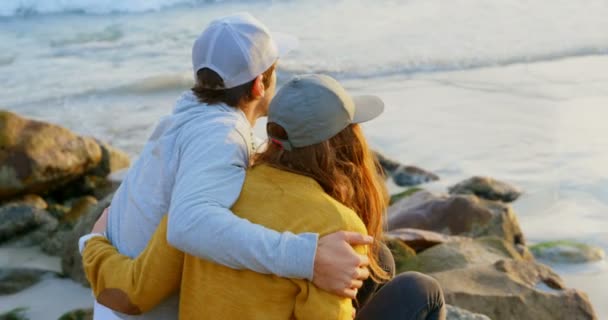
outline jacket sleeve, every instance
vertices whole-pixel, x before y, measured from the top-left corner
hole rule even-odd
[[[283,277],[312,280],[318,234],[306,233],[297,235],[288,232],[280,233],[252,223],[233,214],[229,209],[236,201],[241,191],[249,162],[248,147],[242,134],[233,127],[224,126],[210,133],[191,134],[180,137],[179,163],[173,189],[169,213],[168,240],[170,244],[183,251],[200,258],[209,260],[234,269],[246,269],[265,274],[273,274]]]
[[[122,255],[103,237],[94,237],[88,240],[82,253],[84,272],[92,288],[97,301],[109,308],[122,313],[133,315],[144,313],[150,310],[179,289],[184,257],[183,253],[169,245],[166,240],[167,219],[164,218],[144,251],[135,259]]]

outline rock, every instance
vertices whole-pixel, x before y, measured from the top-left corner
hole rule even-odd
[[[28,194],[14,199],[4,204],[12,204],[16,203],[29,205],[36,208],[43,210],[45,210],[49,207],[45,200],[41,197],[35,194]]]
[[[530,247],[530,249],[536,258],[549,262],[558,263],[585,263],[599,261],[603,260],[605,257],[605,252],[601,248],[586,244],[569,241],[553,241],[536,244]]]
[[[51,275],[52,273],[44,270],[28,269],[8,269],[2,268],[0,271],[0,296],[13,294],[23,290],[37,283],[46,275]]]
[[[77,222],[82,216],[88,212],[98,203],[97,199],[91,196],[85,196],[74,201],[71,206],[71,210],[63,217],[62,222],[66,222],[73,223]]]
[[[514,244],[526,244],[517,217],[511,207],[502,203],[484,200],[472,195],[437,196],[425,191],[418,191],[412,195],[397,202],[388,208],[388,231],[403,228],[410,228],[434,231],[448,235],[458,235],[474,237],[493,236],[498,236]]]
[[[124,152],[115,148],[108,144],[100,141],[98,141],[102,151],[102,158],[98,166],[89,172],[90,175],[106,178],[110,174],[130,166],[130,156]]]
[[[448,192],[451,194],[473,194],[481,198],[489,200],[508,202],[515,201],[521,194],[520,190],[504,182],[488,177],[475,176],[450,187]]]
[[[401,166],[393,172],[392,178],[395,184],[402,187],[409,186],[414,186],[430,182],[439,180],[439,177],[433,173],[425,170],[418,167],[412,166]]]
[[[23,307],[19,307],[8,311],[8,312],[0,314],[0,320],[29,320],[29,319],[26,315],[27,308]]]
[[[90,232],[94,224],[105,208],[106,208],[110,205],[113,195],[110,195],[101,200],[85,214],[80,219],[76,224],[71,232],[66,235],[65,246],[61,256],[62,270],[65,275],[82,284],[88,287],[89,285],[83,271],[82,262],[78,247],[78,240],[81,236]]]
[[[462,309],[451,305],[446,305],[447,313],[447,315],[446,320],[492,320],[488,317],[477,313],[473,313],[467,310]]]
[[[465,239],[464,237],[454,236],[449,236],[431,231],[408,228],[402,228],[400,229],[396,229],[385,233],[385,236],[391,238],[396,239],[401,241],[418,253],[436,245]]]
[[[58,223],[56,219],[50,215],[47,211],[39,209],[30,205],[21,203],[12,203],[0,207],[0,243],[10,240],[15,241],[15,238],[20,237],[17,241],[23,246],[37,244],[44,239],[45,236],[56,229]]]
[[[67,184],[61,188],[51,193],[50,197],[54,199],[58,202],[63,202],[65,203],[66,199],[72,199],[87,196],[92,196],[98,199],[102,199],[107,195],[112,193],[119,187],[120,183],[112,181],[106,178],[92,175],[85,175]]]
[[[79,309],[68,312],[61,316],[58,320],[92,320],[93,318],[93,310],[94,309],[91,308],[87,309]]]
[[[424,190],[422,189],[414,187],[413,187],[406,190],[396,194],[390,196],[390,204],[393,204],[400,200],[404,198],[406,198],[419,191]]]
[[[382,154],[378,152],[375,151],[373,152],[377,159],[386,176],[390,176],[401,164],[398,162],[392,159],[388,158]]]
[[[448,270],[431,274],[442,286],[447,303],[478,313],[484,314],[494,320],[511,319],[525,320],[548,319],[555,319],[557,314],[560,319],[598,319],[586,294],[574,289],[564,289],[562,280],[549,267],[529,261],[501,260],[492,265],[477,265],[468,267]]]
[[[385,237],[383,241],[389,249],[393,257],[395,264],[395,270],[398,272],[407,268],[408,262],[412,259],[416,257],[416,252],[411,248],[401,241],[397,239],[390,237]]]
[[[61,256],[67,244],[70,240],[74,226],[78,221],[90,211],[94,209],[98,202],[93,196],[86,196],[66,203],[71,206],[70,210],[61,217],[61,223],[55,232],[51,235],[42,243],[41,248],[42,251],[50,255]]]
[[[430,273],[481,265],[491,265],[498,261],[505,259],[511,259],[519,261],[525,261],[525,257],[518,253],[514,246],[500,238],[492,237],[475,239],[465,238],[458,241],[449,242],[437,245],[419,253],[415,256],[409,256],[397,272],[416,271],[424,273]]]
[[[374,153],[379,163],[383,170],[384,175],[392,178],[396,185],[405,187],[408,186],[414,186],[433,181],[439,180],[439,177],[431,172],[414,166],[405,166],[400,163],[385,156],[375,151]]]
[[[50,204],[48,207],[48,212],[54,217],[60,220],[70,212],[71,208],[62,204],[54,203],[55,204]]]
[[[76,178],[99,165],[102,159],[102,150],[99,145],[94,139],[78,136],[66,129],[58,126],[38,121],[26,119],[7,111],[0,111],[0,147],[3,151],[0,155],[0,200],[9,198],[26,192],[31,193],[43,192],[60,186]]]

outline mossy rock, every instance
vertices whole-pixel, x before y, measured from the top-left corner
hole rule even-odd
[[[66,313],[59,318],[58,320],[92,320],[93,318],[93,309],[78,309]]]
[[[401,241],[400,240],[387,237],[384,240],[384,242],[390,250],[393,256],[395,263],[395,269],[397,274],[402,272],[412,270],[409,268],[411,261],[415,260],[416,254],[415,250],[410,247]]]
[[[553,241],[545,242],[530,246],[530,249],[536,258],[550,262],[559,263],[586,263],[604,260],[605,254],[604,250],[598,247],[578,242],[563,240],[558,241]]]
[[[423,190],[420,188],[415,187],[407,189],[406,190],[396,194],[390,196],[390,203],[391,205],[404,198],[406,198],[412,195],[417,192]]]
[[[0,320],[29,320],[29,318],[24,314],[27,310],[27,308],[23,307],[19,307],[2,314],[0,314]]]
[[[437,245],[422,252],[414,256],[410,256],[403,260],[398,270],[399,272],[410,271],[416,271],[424,273],[432,273],[455,269],[465,268],[477,265],[490,265],[502,259],[511,259],[519,261],[525,260],[515,247],[502,239],[495,237],[487,237],[475,239],[466,239]]]

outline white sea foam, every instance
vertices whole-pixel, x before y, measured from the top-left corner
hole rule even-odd
[[[206,1],[190,0],[88,0],[3,0],[0,4],[0,16],[19,16],[35,14],[42,14],[68,12],[78,12],[94,14],[100,14],[120,12],[136,12],[155,11],[181,4],[196,4]]]

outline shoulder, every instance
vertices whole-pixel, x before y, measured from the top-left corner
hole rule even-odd
[[[239,151],[244,151],[248,156],[251,136],[249,123],[240,115],[235,111],[214,110],[217,106],[211,106],[201,105],[200,108],[205,108],[210,110],[197,110],[190,113],[186,122],[181,126],[178,141],[184,147],[193,147],[213,150],[216,149]]]
[[[268,206],[268,210],[273,211],[273,219],[280,220],[293,227],[296,232],[315,232],[321,234],[326,234],[341,230],[364,232],[366,229],[361,220],[355,212],[330,196],[313,179],[303,176],[262,165],[260,165],[248,170],[246,180],[241,197],[248,203],[255,202],[263,206]]]

